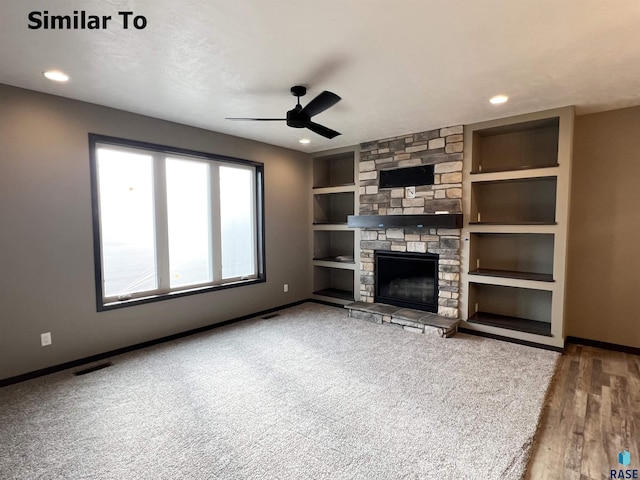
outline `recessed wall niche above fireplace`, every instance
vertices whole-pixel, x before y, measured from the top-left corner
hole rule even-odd
[[[375,251],[375,302],[394,305],[437,313],[438,309],[438,255],[426,253],[414,253],[383,251]]]

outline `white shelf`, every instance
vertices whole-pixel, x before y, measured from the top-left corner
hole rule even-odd
[[[346,223],[344,224],[313,224],[312,226],[314,231],[350,231],[354,230],[348,227]]]
[[[553,291],[556,290],[556,282],[551,282],[530,280],[511,278],[498,277],[485,275],[474,274],[470,274],[470,283],[500,286],[523,288],[535,290]]]
[[[553,167],[538,168],[530,170],[518,170],[482,173],[470,173],[470,183],[508,180],[527,179],[546,177],[552,177],[557,175],[559,170],[559,166],[555,166]]]
[[[561,228],[556,224],[535,225],[533,224],[485,224],[471,223],[467,221],[464,228],[467,233],[514,233],[512,234],[525,233],[554,234]]]
[[[348,193],[355,192],[356,186],[353,184],[349,185],[345,185],[326,187],[317,188],[313,188],[312,192],[314,195],[329,194],[344,193]]]
[[[333,261],[314,259],[313,264],[314,266],[318,266],[338,269],[351,270],[355,270],[356,268],[355,262],[352,263]]]

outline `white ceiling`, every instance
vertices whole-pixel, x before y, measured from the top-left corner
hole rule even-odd
[[[636,0],[100,0],[2,0],[0,4],[0,82],[310,152],[403,134],[574,104],[580,114],[640,104],[640,3]],[[308,131],[289,128],[282,122],[230,122],[223,117],[281,117],[296,104],[288,89],[298,83],[310,89],[302,104],[327,89],[343,97],[340,103],[313,119],[343,134],[331,141]],[[57,15],[73,14],[74,9],[114,17],[107,30],[35,30],[27,28],[29,11],[45,11]],[[118,11],[131,11],[148,19],[145,30],[123,30]],[[72,79],[64,85],[45,80],[42,71],[54,68],[66,71]],[[511,100],[503,106],[492,106],[487,99],[496,94],[507,94]],[[304,136],[311,139],[312,144],[303,147],[297,141]]]

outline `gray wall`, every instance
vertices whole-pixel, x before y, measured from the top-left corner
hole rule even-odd
[[[0,85],[0,379],[173,334],[307,298],[310,292],[310,257],[309,227],[311,220],[308,197],[310,189],[310,160],[307,154],[85,103]],[[88,141],[89,132],[244,158],[265,163],[266,283],[179,298],[100,313],[96,313]],[[40,347],[41,332],[52,332],[53,345]],[[283,293],[283,283],[290,285],[289,293]]]
[[[635,107],[576,117],[574,143],[568,259],[566,315],[567,335],[640,348],[640,250],[640,107]]]

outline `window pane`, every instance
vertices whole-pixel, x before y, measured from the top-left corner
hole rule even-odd
[[[231,278],[256,275],[255,261],[256,243],[254,213],[254,173],[253,169],[224,166],[220,166],[220,204],[222,236],[221,240],[222,258],[222,278]]]
[[[167,159],[166,164],[169,246],[170,288],[212,282],[210,239],[211,235],[210,222],[209,163],[175,159]]]
[[[153,160],[150,155],[138,154],[103,148],[97,148],[99,197],[104,289],[105,298],[150,290],[157,288],[156,278],[153,175]]]

